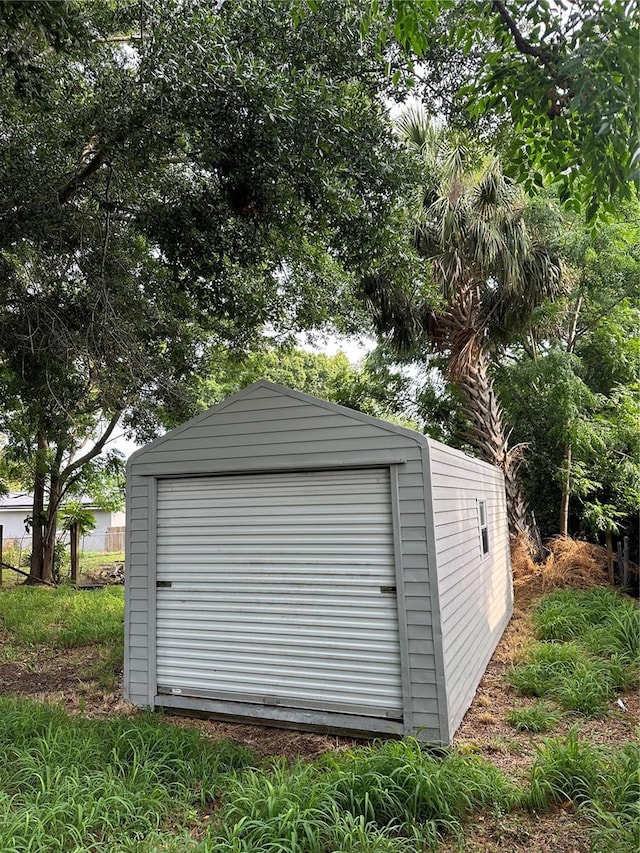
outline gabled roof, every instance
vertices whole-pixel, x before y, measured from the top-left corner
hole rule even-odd
[[[219,412],[231,407],[238,401],[249,399],[258,391],[267,389],[277,394],[291,398],[375,426],[380,429],[400,435],[420,445],[428,444],[429,439],[424,435],[409,429],[384,420],[379,419],[350,408],[265,380],[259,380],[177,427],[171,430],[133,453],[129,458],[128,465],[140,455],[178,436],[183,432],[202,423]]]

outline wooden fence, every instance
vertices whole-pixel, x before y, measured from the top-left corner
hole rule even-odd
[[[125,545],[125,527],[121,526],[113,527],[108,527],[105,536],[105,552],[115,552],[124,551]]]

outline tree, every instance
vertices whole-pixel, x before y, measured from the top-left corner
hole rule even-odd
[[[390,367],[378,353],[371,354],[359,365],[353,365],[342,351],[332,357],[321,353],[312,353],[285,345],[256,351],[242,358],[223,351],[216,359],[212,376],[204,378],[202,396],[204,405],[211,405],[261,379],[266,379],[385,420],[389,420],[414,429],[417,425],[408,416],[409,379],[400,372]]]
[[[438,289],[438,299],[425,301],[393,288],[381,275],[364,281],[364,292],[380,329],[389,331],[405,348],[415,348],[426,335],[435,350],[446,355],[448,377],[460,390],[469,424],[468,440],[483,459],[501,468],[505,477],[510,526],[513,532],[526,527],[526,504],[517,475],[523,447],[509,447],[507,431],[492,376],[492,346],[510,338],[526,324],[534,308],[559,293],[561,281],[560,265],[537,241],[525,224],[525,203],[520,188],[505,176],[495,155],[478,156],[448,142],[444,134],[437,134],[420,113],[406,114],[400,126],[409,144],[419,149],[425,160],[425,183],[420,188],[420,201],[416,217],[415,240],[418,251],[429,260],[432,278]]]
[[[0,58],[0,167],[4,176],[0,192],[0,379],[5,407],[1,428],[11,443],[11,452],[30,468],[34,487],[32,577],[50,579],[58,507],[83,470],[107,445],[118,421],[141,440],[193,413],[197,405],[197,373],[219,346],[248,350],[266,327],[281,331],[322,325],[337,314],[354,323],[353,278],[376,263],[392,243],[396,199],[405,181],[403,158],[389,126],[384,100],[390,85],[375,61],[373,38],[358,51],[352,50],[359,23],[358,7],[335,3],[296,26],[288,4],[272,7],[254,0],[238,0],[214,7],[194,0],[123,2],[111,4],[2,3],[0,29],[11,43],[30,42],[26,53]]]
[[[593,526],[594,519],[603,519],[601,507],[615,508],[619,527],[634,532],[640,491],[639,397],[640,379],[640,315],[637,307],[640,294],[640,240],[637,205],[622,206],[617,219],[590,230],[576,217],[561,212],[552,198],[540,206],[538,218],[545,219],[550,241],[564,258],[571,290],[550,309],[541,310],[519,343],[514,344],[497,372],[498,387],[516,440],[528,443],[533,463],[523,471],[524,486],[546,534],[576,532]]]
[[[485,2],[450,0],[374,0],[363,20],[363,32],[375,21],[383,20],[382,44],[393,39],[421,62],[420,76],[444,85],[444,94],[456,93],[459,111],[467,112],[477,119],[487,117],[496,125],[504,122],[507,128],[505,165],[530,190],[546,181],[556,184],[564,201],[583,208],[589,220],[601,209],[613,212],[619,200],[630,198],[640,175],[640,126],[637,51],[639,35],[637,5],[627,0],[575,0],[569,3],[540,0],[492,0]],[[447,69],[453,67],[459,79],[455,80]]]

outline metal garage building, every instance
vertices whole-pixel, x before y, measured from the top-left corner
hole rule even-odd
[[[417,433],[262,380],[133,454],[128,464],[125,650],[125,695],[136,705],[197,710],[247,720],[361,733],[416,734],[426,741],[449,742],[471,701],[480,678],[513,610],[504,484],[499,470]]]

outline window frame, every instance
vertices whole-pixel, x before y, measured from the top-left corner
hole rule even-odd
[[[478,509],[478,518],[480,541],[481,558],[484,559],[490,554],[490,544],[488,518],[488,512],[487,501],[484,497],[483,499],[477,499]]]

